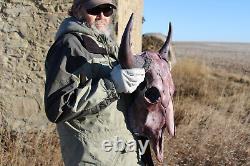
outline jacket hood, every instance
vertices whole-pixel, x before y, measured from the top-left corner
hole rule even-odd
[[[86,24],[79,21],[74,17],[70,17],[65,19],[64,19],[60,26],[59,27],[59,28],[56,34],[55,39],[55,40],[57,39],[64,34],[72,32],[76,32],[81,33],[87,35],[95,36],[95,33],[98,33],[93,31],[95,30],[89,28],[85,25]]]
[[[115,55],[117,58],[118,47],[117,45],[111,38],[104,34],[99,32],[98,30],[93,28],[89,28],[86,24],[86,23],[79,21],[74,17],[69,17],[65,19],[64,19],[59,28],[56,34],[55,39],[56,40],[61,36],[67,33],[73,32],[78,33],[79,33],[82,35],[86,35],[90,37],[100,46],[106,49],[107,53],[109,53]]]

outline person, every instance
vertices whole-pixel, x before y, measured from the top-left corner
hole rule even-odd
[[[141,68],[127,69],[121,69],[117,59],[118,53],[118,47],[112,39],[112,16],[113,12],[116,8],[115,4],[110,0],[74,0],[71,8],[69,11],[69,17],[64,20],[57,31],[54,44],[49,49],[45,62],[46,78],[44,99],[45,103],[45,111],[47,116],[50,121],[56,123],[57,129],[59,136],[63,161],[66,166],[83,165],[143,165],[137,148],[133,151],[129,151],[124,148],[119,147],[115,150],[112,146],[117,138],[125,143],[131,142],[136,139],[130,131],[126,121],[126,112],[128,107],[131,94],[144,79],[145,75],[145,70]]]

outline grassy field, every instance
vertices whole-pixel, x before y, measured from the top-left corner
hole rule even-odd
[[[207,52],[201,49],[197,51],[192,44],[188,47],[183,48],[183,44],[175,44],[177,56],[177,63],[173,69],[173,76],[176,88],[176,92],[174,97],[175,117],[177,128],[177,137],[170,139],[166,135],[165,150],[165,158],[164,162],[170,165],[185,165],[189,166],[202,165],[208,166],[221,165],[250,165],[250,73],[242,69],[240,61],[235,60],[228,64],[223,62],[228,60],[225,53],[221,51],[221,56],[216,52],[218,59],[204,56]],[[11,130],[5,122],[4,115],[0,115],[0,133],[1,137],[0,148],[0,166],[5,165],[63,165],[61,160],[59,142],[54,126],[49,126],[47,132],[38,131],[16,132]],[[244,67],[247,71],[250,65],[243,61]],[[187,56],[183,56],[185,53],[184,49],[189,49]],[[158,49],[159,46],[150,46],[151,49]],[[191,47],[198,52],[190,51]],[[242,54],[243,57],[250,54]],[[213,50],[214,46],[209,46]]]
[[[173,44],[176,52],[177,59],[177,63],[173,70],[173,76],[176,89],[176,93],[174,99],[175,115],[175,119],[177,127],[177,137],[170,139],[166,136],[165,157],[165,165],[181,165],[194,166],[203,165],[207,166],[222,165],[250,165],[250,71],[250,44],[244,43],[220,43],[198,42],[178,42]],[[144,38],[143,45],[144,49],[159,50],[162,44],[161,40],[153,40],[149,38]]]
[[[226,165],[250,165],[250,92],[250,76],[240,74],[228,73],[223,70],[214,70],[205,65],[205,63],[198,60],[188,59],[182,59],[173,71],[173,75],[177,91],[174,99],[176,126],[177,124],[177,134],[176,138],[171,139],[166,142],[166,150],[165,154],[167,163],[171,165]]]
[[[32,165],[36,166],[40,165],[55,166],[63,165],[61,159],[60,149],[58,137],[55,129],[53,126],[49,126],[47,132],[41,131],[33,131],[18,132],[11,130],[8,126],[4,125],[4,120],[2,123],[0,129],[0,166],[27,166]]]

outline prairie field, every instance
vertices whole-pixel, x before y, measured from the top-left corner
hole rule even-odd
[[[194,166],[203,165],[207,166],[222,165],[245,165],[250,165],[250,62],[250,44],[236,43],[177,42],[173,44],[176,55],[177,62],[172,71],[176,90],[174,97],[175,121],[177,129],[177,134],[175,138],[169,138],[167,133],[165,137],[165,157],[164,164],[161,164],[154,160],[157,165],[176,165]],[[5,116],[1,112],[0,117],[0,166],[11,165],[25,166],[28,165],[62,165],[59,143],[55,128],[53,124],[49,125],[46,130],[31,130],[19,132],[12,130],[5,121]],[[143,49],[149,48],[154,50],[158,50],[159,46],[147,42]]]
[[[202,61],[183,58],[173,71],[173,75],[176,87],[176,94],[174,99],[175,113],[175,117],[177,128],[177,134],[176,138],[170,139],[166,142],[166,160],[168,164],[173,165],[239,165],[250,165],[250,119],[250,78],[246,75],[229,73],[224,70],[210,68]]]
[[[193,166],[204,165],[208,166],[219,165],[250,165],[250,71],[250,44],[236,43],[219,43],[197,42],[178,42],[173,44],[177,59],[177,62],[173,69],[173,75],[176,91],[174,99],[175,115],[175,120],[177,127],[177,133],[175,138],[170,138],[166,136],[165,151],[165,165],[184,165]],[[159,50],[159,45],[151,44],[150,49],[155,50]]]

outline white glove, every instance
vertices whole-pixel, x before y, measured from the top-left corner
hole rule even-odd
[[[111,76],[111,78],[115,86],[118,93],[130,93],[134,92],[140,83],[144,81],[145,75],[145,70],[142,68],[123,69],[122,69],[120,65],[116,65],[113,69],[110,74]]]

